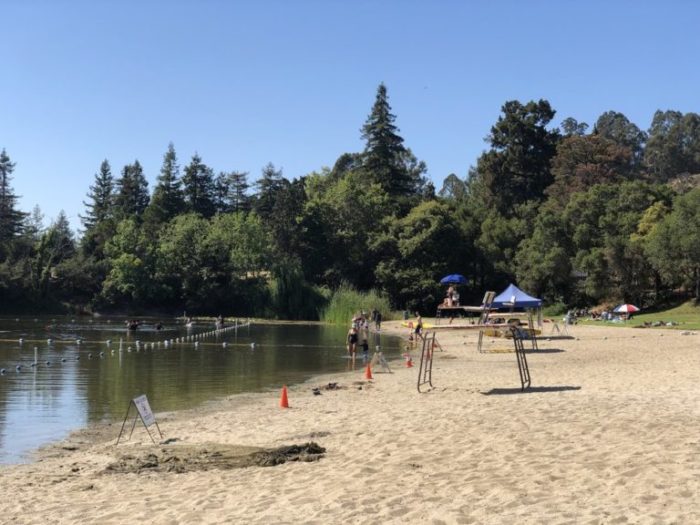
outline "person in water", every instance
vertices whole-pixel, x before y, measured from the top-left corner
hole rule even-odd
[[[357,347],[358,337],[358,330],[353,326],[348,330],[347,341],[347,348],[348,354],[354,358]]]

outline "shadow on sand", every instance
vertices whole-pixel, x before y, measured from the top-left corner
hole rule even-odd
[[[482,395],[506,395],[517,394],[540,393],[554,392],[573,391],[580,390],[581,386],[545,386],[541,387],[531,387],[523,391],[520,387],[514,388],[496,388],[485,392],[481,392]]]

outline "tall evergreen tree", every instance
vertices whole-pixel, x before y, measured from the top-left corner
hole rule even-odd
[[[649,172],[653,179],[663,183],[681,175],[700,173],[700,115],[693,113],[682,114],[678,111],[656,111],[649,132],[649,137],[644,154],[644,161]]]
[[[182,179],[186,208],[190,212],[197,213],[207,218],[213,216],[216,210],[214,200],[215,183],[212,169],[203,163],[199,156],[196,152],[192,158],[190,164],[185,167],[185,173]]]
[[[168,149],[164,155],[162,165],[147,213],[150,219],[158,223],[164,223],[169,221],[176,216],[184,212],[185,208],[183,191],[181,186],[179,166],[177,162],[177,157],[173,144],[169,142]]]
[[[21,231],[23,220],[26,214],[16,209],[16,205],[17,197],[14,193],[10,184],[12,179],[11,176],[14,171],[15,165],[7,154],[4,148],[0,154],[0,242],[4,243],[13,238]]]
[[[87,211],[85,216],[80,216],[86,230],[91,230],[112,216],[113,212],[114,198],[114,182],[109,162],[106,158],[101,164],[99,172],[95,176],[94,184],[90,186],[88,195],[88,202],[83,201]]]
[[[262,169],[261,178],[257,180],[255,184],[256,192],[254,209],[261,217],[266,218],[270,216],[273,212],[278,194],[284,187],[286,182],[282,175],[282,171],[276,169],[272,163],[269,163]]]
[[[593,133],[602,136],[630,149],[632,153],[634,164],[638,166],[641,162],[644,149],[644,145],[647,139],[647,134],[642,131],[623,114],[619,112],[611,111],[607,111],[600,116],[596,122]]]
[[[421,174],[407,168],[406,163],[408,150],[403,145],[404,140],[398,133],[398,129],[394,123],[396,117],[391,112],[385,84],[381,83],[378,88],[376,98],[371,112],[362,128],[362,138],[367,142],[363,154],[363,166],[370,178],[371,182],[377,182],[391,197],[399,197],[412,195],[419,191],[421,182]]]
[[[555,112],[546,100],[531,101],[524,105],[518,101],[507,101],[502,108],[503,114],[492,128],[488,139],[491,144],[491,149],[480,156],[477,165],[477,172],[485,191],[484,196],[487,206],[495,208],[498,213],[510,217],[515,215],[517,206],[528,201],[541,201],[544,196],[544,191],[553,179],[550,169],[550,163],[555,154],[559,135],[557,130],[549,131],[546,127],[554,116]]]
[[[228,174],[224,172],[219,172],[219,173],[214,180],[214,206],[217,213],[226,213],[230,211],[229,197],[230,187],[230,180]]]
[[[143,169],[137,159],[133,164],[127,165],[123,168],[121,178],[116,181],[117,191],[115,202],[117,214],[116,214],[119,219],[129,218],[134,216],[139,217],[142,215],[149,203],[148,184],[143,173]]]
[[[248,211],[250,208],[250,198],[248,194],[249,186],[247,179],[248,173],[246,172],[241,172],[233,171],[228,174],[229,180],[229,205],[231,211],[236,212]]]

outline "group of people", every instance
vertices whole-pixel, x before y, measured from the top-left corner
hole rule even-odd
[[[124,322],[128,331],[135,331],[143,324],[141,320],[128,320]],[[160,321],[153,324],[155,330],[159,331],[163,329],[163,325]]]
[[[354,359],[358,346],[362,349],[363,357],[367,358],[369,350],[369,337],[370,321],[364,311],[353,317],[350,329],[347,334],[347,349],[348,355]],[[381,313],[374,309],[371,318],[374,323],[377,331],[381,325]]]

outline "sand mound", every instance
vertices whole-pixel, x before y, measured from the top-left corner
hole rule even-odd
[[[117,474],[151,472],[171,472],[180,473],[218,469],[224,470],[256,466],[266,467],[280,465],[290,461],[301,461],[310,462],[319,460],[325,453],[325,449],[313,441],[305,444],[286,446],[270,449],[230,445],[213,445],[201,446],[181,445],[163,448],[149,447],[135,454],[123,455],[116,461],[107,465],[102,473],[109,474]]]

